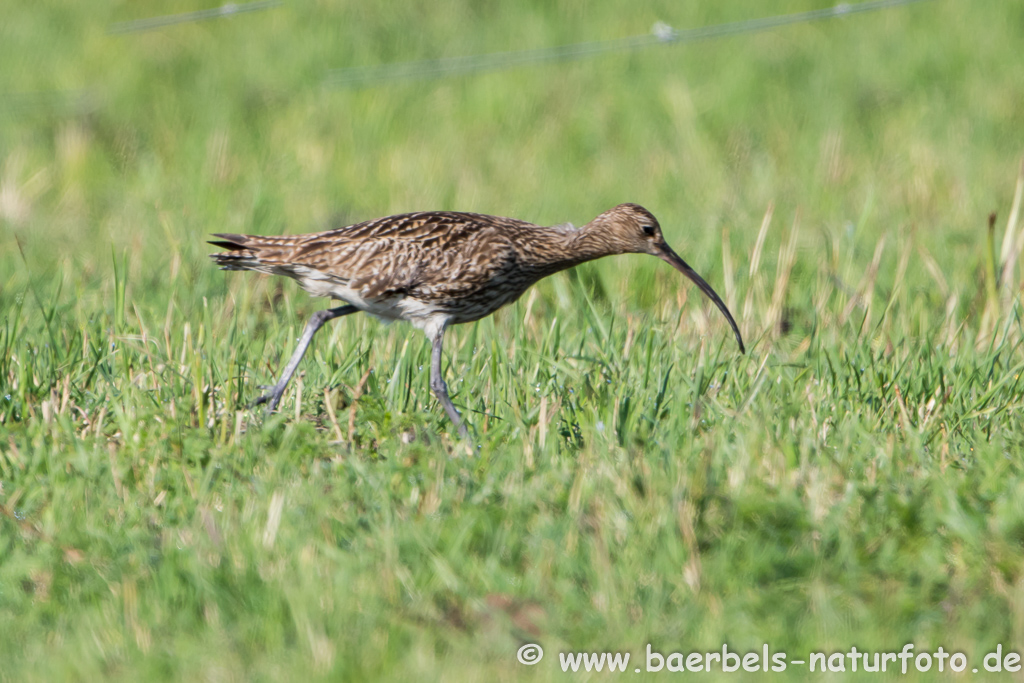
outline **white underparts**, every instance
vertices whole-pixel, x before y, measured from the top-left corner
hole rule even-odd
[[[296,279],[305,291],[314,296],[328,297],[345,302],[387,323],[397,320],[404,320],[421,330],[431,339],[449,323],[451,315],[439,310],[436,306],[405,295],[393,295],[381,298],[367,299],[360,292],[317,270],[303,266],[289,266],[290,272],[278,272]]]

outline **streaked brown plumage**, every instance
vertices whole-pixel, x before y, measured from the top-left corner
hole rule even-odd
[[[317,312],[309,323],[279,382],[257,401],[274,410],[315,332],[328,320],[362,310],[385,320],[406,319],[432,339],[431,388],[462,435],[467,431],[448,395],[440,366],[444,332],[448,325],[475,321],[516,300],[527,288],[545,276],[603,256],[627,253],[646,253],[660,257],[692,280],[721,310],[732,327],[741,351],[745,351],[739,329],[721,298],[664,241],[658,221],[644,208],[635,204],[623,204],[605,212],[578,230],[569,225],[545,227],[514,219],[472,213],[426,212],[390,216],[321,233],[272,237],[220,234],[210,243],[230,251],[210,255],[225,270],[252,270],[294,278],[309,294],[343,300],[346,305]]]

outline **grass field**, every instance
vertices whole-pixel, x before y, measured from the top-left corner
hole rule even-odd
[[[454,78],[339,89],[322,85],[333,68],[541,47],[643,34],[658,20],[681,29],[826,6],[823,2],[394,3],[290,2],[269,10],[135,34],[108,34],[110,23],[203,8],[198,2],[124,3],[15,3],[0,16],[0,680],[596,680],[616,674],[562,673],[558,652],[627,650],[641,668],[647,643],[660,652],[785,651],[791,660],[851,650],[963,652],[975,669],[989,650],[1024,651],[1024,329],[1020,300],[1024,220],[1011,220],[1024,150],[1024,6],[1016,2],[944,0],[732,38]],[[401,211],[448,208],[577,225],[623,201],[642,203],[660,219],[669,243],[726,298],[750,347],[742,356],[719,313],[667,265],[643,255],[606,259],[548,279],[493,317],[449,332],[445,375],[476,436],[472,453],[459,443],[427,386],[428,342],[410,327],[352,315],[320,333],[276,417],[245,407],[277,373],[310,313],[325,306],[289,282],[217,270],[207,259],[209,232],[307,232]],[[541,643],[547,656],[532,668],[515,660],[522,643]],[[847,665],[841,680],[880,679]],[[731,675],[662,672],[649,678]],[[806,666],[790,665],[788,678],[803,680]]]

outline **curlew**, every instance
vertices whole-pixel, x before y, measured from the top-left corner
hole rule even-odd
[[[250,270],[293,278],[310,294],[342,301],[343,306],[317,311],[310,319],[278,382],[253,404],[266,403],[268,412],[275,410],[289,382],[316,332],[328,321],[363,310],[385,321],[404,320],[423,331],[431,342],[430,388],[463,437],[468,432],[449,396],[441,368],[444,334],[449,325],[476,321],[519,298],[526,289],[544,277],[594,259],[617,254],[640,253],[658,256],[693,281],[721,310],[733,330],[741,352],[745,352],[741,334],[726,305],[709,284],[669,247],[654,216],[640,205],[626,203],[607,210],[579,229],[566,225],[544,227],[515,219],[470,213],[422,212],[389,216],[325,232],[290,236],[261,236],[217,234],[211,244],[228,250],[210,256],[223,270]]]

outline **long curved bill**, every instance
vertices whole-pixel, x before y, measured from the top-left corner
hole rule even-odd
[[[738,327],[726,305],[709,284],[700,276],[667,245],[662,245],[661,250],[657,255],[695,283],[704,294],[708,296],[722,312],[728,321],[736,337],[741,353],[745,353],[745,347]]]

